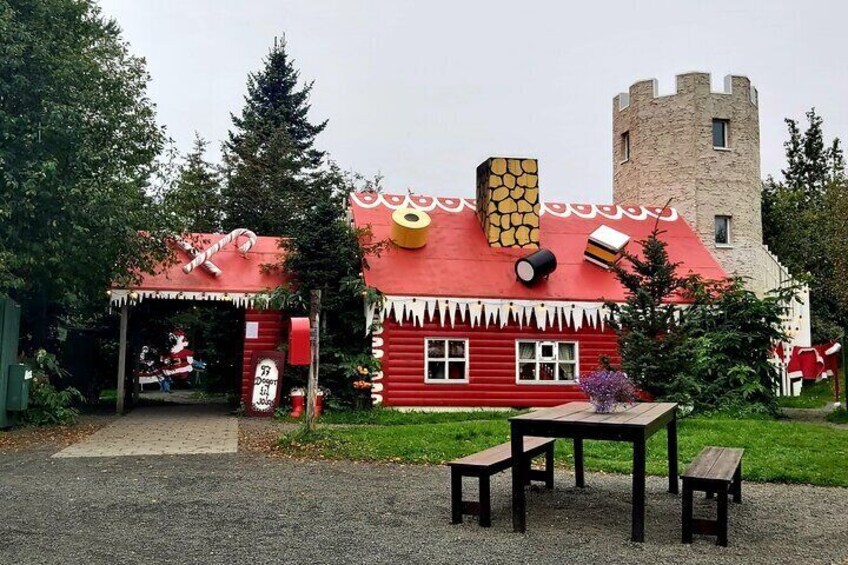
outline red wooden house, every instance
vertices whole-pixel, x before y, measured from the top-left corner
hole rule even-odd
[[[477,199],[358,193],[349,197],[353,221],[359,227],[369,226],[376,241],[390,238],[397,243],[378,257],[370,257],[364,275],[366,284],[383,292],[384,303],[368,306],[368,317],[381,323],[373,333],[373,355],[382,361],[382,372],[375,377],[372,392],[374,403],[395,407],[538,407],[585,398],[577,385],[578,376],[597,367],[602,355],[618,362],[616,337],[607,324],[605,301],[623,301],[626,292],[603,263],[614,261],[621,242],[629,238],[632,251],[639,251],[635,242],[647,238],[658,221],[672,261],[682,261],[681,269],[714,279],[726,274],[689,225],[673,209],[544,203],[539,200],[536,160],[492,158],[477,167]],[[547,276],[528,284],[517,278],[529,274],[516,269],[516,262],[541,248],[553,252],[557,268]],[[614,240],[605,246],[604,235]]]

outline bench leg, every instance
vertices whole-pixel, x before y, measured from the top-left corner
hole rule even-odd
[[[717,504],[718,508],[717,515],[717,538],[717,545],[726,547],[728,543],[727,537],[728,529],[728,492],[726,487],[718,491],[717,496]]]
[[[693,491],[690,485],[685,481],[683,482],[682,505],[682,543],[692,543],[693,537],[692,527],[693,513]]]
[[[554,444],[551,444],[547,449],[545,453],[545,480],[546,488],[550,489],[554,489]]]
[[[462,522],[462,475],[457,468],[451,468],[451,524],[457,524]]]
[[[479,479],[479,497],[480,509],[479,522],[481,527],[491,527],[491,508],[490,485],[490,477],[487,475],[482,475]]]
[[[575,483],[577,487],[585,487],[584,468],[584,463],[583,442],[582,438],[574,438],[573,442],[574,452]]]
[[[742,465],[741,460],[736,470],[733,481],[733,502],[737,504],[742,503],[742,494],[741,490],[742,484]]]

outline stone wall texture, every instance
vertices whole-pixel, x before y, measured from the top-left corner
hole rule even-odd
[[[615,97],[613,102],[614,203],[624,205],[662,206],[671,198],[671,206],[677,209],[699,234],[728,273],[756,278],[757,258],[762,252],[761,191],[759,129],[757,94],[745,76],[726,76],[724,92],[712,92],[709,73],[687,73],[677,77],[676,94],[657,97],[657,82],[651,79],[632,84],[628,92]],[[731,216],[731,245],[726,247],[715,245],[714,222],[715,215]],[[712,139],[713,118],[729,120],[728,146],[726,150],[714,149]],[[630,159],[624,160],[622,136],[626,131],[630,135]]]

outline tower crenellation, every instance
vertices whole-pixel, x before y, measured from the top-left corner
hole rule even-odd
[[[614,200],[617,204],[661,206],[671,199],[673,205],[698,233],[728,273],[751,277],[762,246],[761,195],[758,100],[757,92],[746,76],[727,75],[721,91],[713,91],[709,73],[690,72],[677,76],[675,93],[658,95],[658,82],[654,79],[638,81],[613,99],[613,136]]]

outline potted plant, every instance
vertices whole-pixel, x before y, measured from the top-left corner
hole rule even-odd
[[[353,393],[354,407],[357,409],[367,409],[371,407],[371,392],[373,385],[372,378],[380,372],[380,363],[370,355],[364,354],[348,358],[345,365],[348,378],[350,379],[354,394]]]
[[[597,370],[580,377],[580,387],[589,397],[590,401],[598,413],[609,413],[615,410],[621,404],[633,404],[637,397],[637,388],[624,372],[611,370]]]

